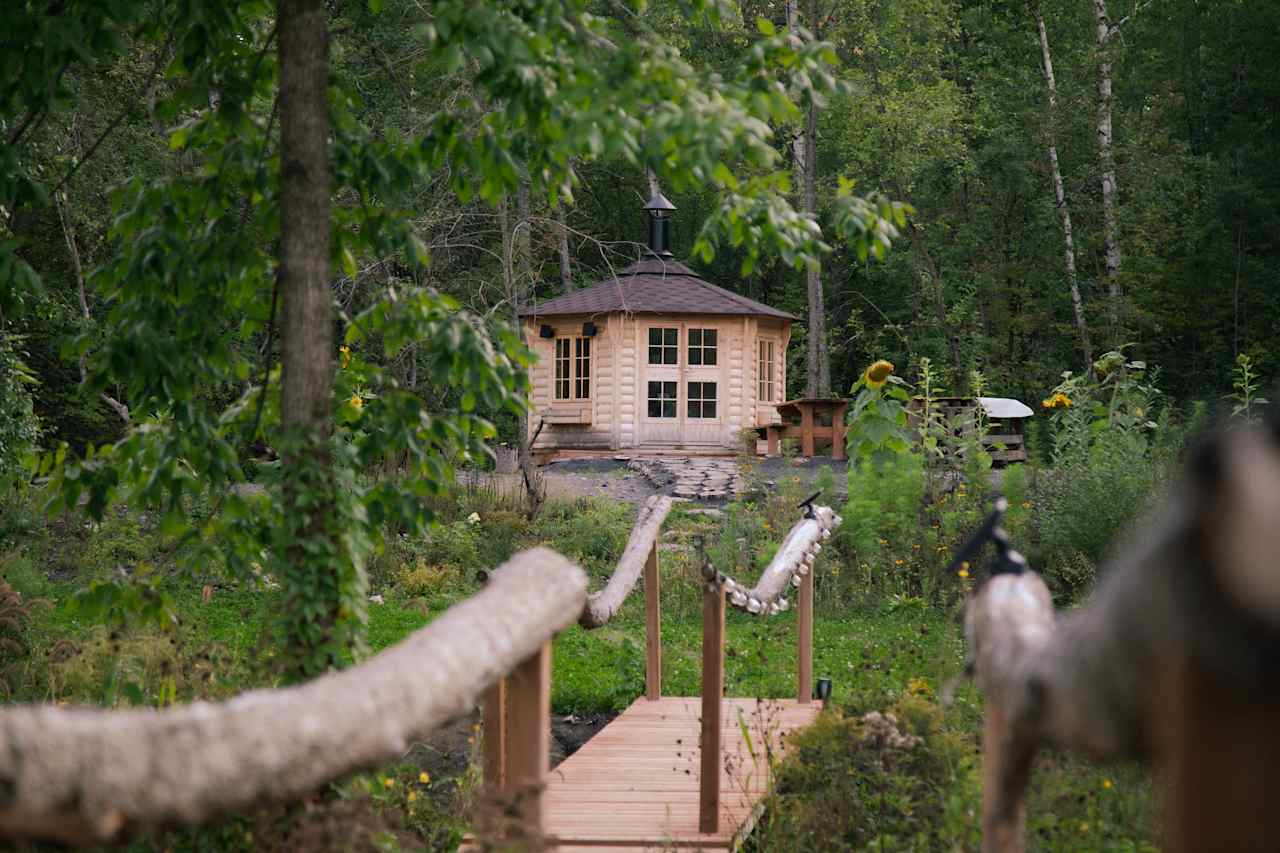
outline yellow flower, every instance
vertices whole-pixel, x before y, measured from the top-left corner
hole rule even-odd
[[[869,388],[876,389],[882,388],[887,381],[889,376],[894,372],[894,365],[890,362],[881,358],[868,367],[864,374],[864,381]]]
[[[1090,826],[1087,822],[1082,822],[1079,826],[1079,832],[1083,834],[1089,832]]]
[[[358,410],[363,408],[363,398],[357,393],[352,395],[349,401],[350,405]]]
[[[430,776],[426,771],[422,771],[419,776],[418,779],[421,784],[428,784],[430,781]]]
[[[351,348],[346,345],[339,347],[340,356],[341,358],[340,365],[341,369],[345,369],[349,366],[351,359]]]
[[[1109,790],[1113,788],[1113,783],[1111,779],[1104,778],[1102,786],[1105,790]]]
[[[958,576],[963,579],[967,579],[969,576],[969,572],[967,568],[961,568],[958,572]]]
[[[905,564],[905,560],[901,559],[895,559],[894,561],[894,565],[897,566],[901,566]]]
[[[879,545],[888,545],[889,543],[887,539],[882,538],[877,540]]]
[[[395,781],[390,778],[384,778],[382,781],[384,788],[390,788],[395,785]]]
[[[912,549],[915,550],[920,550],[921,546],[917,543],[916,543],[912,545]]]
[[[417,798],[416,792],[410,791],[407,796],[407,802],[415,802]]]
[[[1032,507],[1032,503],[1029,501],[1023,501],[1021,505],[1022,509],[1029,509]]]
[[[911,678],[907,685],[907,691],[911,694],[924,697],[931,697],[933,692],[927,681],[921,677]]]
[[[1059,392],[1042,401],[1042,407],[1049,410],[1053,410],[1070,407],[1072,403],[1071,399],[1065,393]]]

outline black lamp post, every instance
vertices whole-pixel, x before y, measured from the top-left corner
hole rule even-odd
[[[643,208],[649,215],[649,237],[648,244],[651,253],[661,258],[669,258],[673,256],[670,250],[670,214],[677,209],[662,193],[656,192]]]

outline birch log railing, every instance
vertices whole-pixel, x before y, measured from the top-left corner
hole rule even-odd
[[[0,839],[46,839],[80,845],[114,841],[158,826],[193,825],[275,800],[296,799],[333,780],[401,758],[413,742],[472,708],[484,689],[509,672],[515,685],[511,703],[525,702],[509,751],[514,782],[537,783],[523,807],[526,820],[539,821],[538,793],[548,756],[529,732],[549,729],[548,671],[550,639],[580,616],[587,591],[583,571],[551,550],[537,549],[517,555],[493,573],[487,587],[396,645],[361,664],[296,687],[254,691],[217,704],[199,702],[176,709],[115,711],[47,706],[14,707],[0,713]]]
[[[1197,449],[1175,498],[1131,547],[1099,572],[1103,579],[1091,602],[1056,625],[1049,591],[1039,576],[1010,560],[975,592],[968,605],[966,631],[972,671],[986,699],[983,823],[984,850],[1011,853],[1024,850],[1024,799],[1036,751],[1046,747],[1075,750],[1093,759],[1139,758],[1162,766],[1168,786],[1166,837],[1171,853],[1201,850],[1274,850],[1280,837],[1280,814],[1271,801],[1280,779],[1280,575],[1280,442],[1273,430],[1234,430],[1216,435]],[[999,544],[1003,534],[997,526],[992,531]]]

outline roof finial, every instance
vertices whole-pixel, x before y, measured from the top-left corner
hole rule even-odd
[[[649,213],[649,236],[648,245],[650,253],[661,258],[673,258],[670,248],[670,214],[677,208],[660,192],[655,192],[646,204],[643,209]]]

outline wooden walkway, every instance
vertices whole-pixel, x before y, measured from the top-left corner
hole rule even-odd
[[[719,833],[703,834],[698,831],[700,768],[699,748],[701,699],[668,697],[652,701],[642,697],[549,774],[544,795],[547,834],[558,839],[560,852],[665,850],[675,848],[733,849],[750,829],[768,785],[768,755],[779,756],[785,735],[812,722],[823,706],[818,702],[801,704],[794,700],[725,699],[722,704],[722,749]],[[744,724],[751,741],[749,746],[743,732]]]

